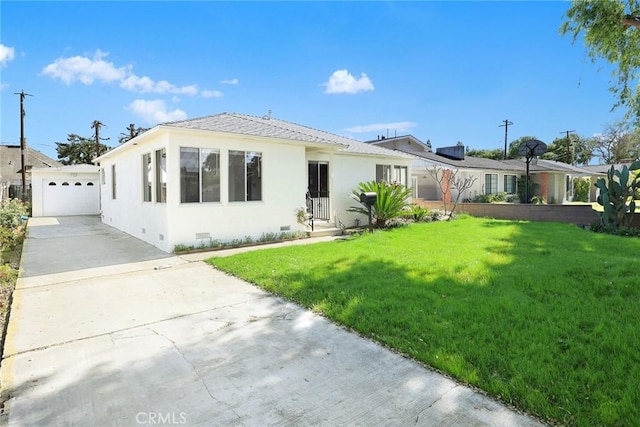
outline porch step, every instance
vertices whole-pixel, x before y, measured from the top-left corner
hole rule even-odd
[[[308,236],[311,237],[338,236],[343,234],[342,230],[338,228],[320,228],[313,231],[307,231]]]

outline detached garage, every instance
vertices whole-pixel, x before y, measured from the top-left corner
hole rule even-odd
[[[31,169],[32,193],[32,217],[83,215],[96,215],[100,213],[100,198],[99,167],[92,165],[75,165],[69,166]]]

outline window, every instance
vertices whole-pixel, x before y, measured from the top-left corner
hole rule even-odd
[[[63,181],[62,186],[69,186],[69,183],[68,182],[64,182]]]
[[[203,149],[182,147],[180,150],[181,203],[216,202],[220,202],[220,158],[219,151],[210,149]]]
[[[152,163],[151,154],[147,153],[142,156],[142,181],[143,197],[143,201],[148,202],[152,202]]]
[[[257,201],[262,200],[261,153],[255,152],[229,151],[229,201]]]
[[[156,202],[162,203],[166,203],[166,149],[164,148],[160,150],[156,150],[155,155],[155,170],[156,192]]]
[[[498,175],[496,174],[485,174],[485,194],[497,194],[498,190]]]
[[[115,164],[111,166],[111,172],[112,184],[111,188],[112,192],[112,199],[116,199],[116,166]]]
[[[58,185],[54,182],[49,182],[48,186],[49,185],[50,186],[54,186]]]
[[[90,186],[94,186],[94,183],[93,182],[89,182],[85,185]]]
[[[504,178],[504,191],[509,194],[516,194],[517,190],[517,177],[514,175],[505,175]]]
[[[73,185],[77,186],[81,186],[82,185],[81,182],[77,182]]]
[[[407,167],[398,166],[394,166],[394,182],[400,184],[401,184],[406,187],[407,185]]]
[[[101,182],[102,184],[106,184],[106,181],[104,168],[101,168],[100,171],[101,178]]]
[[[391,174],[391,166],[389,165],[376,165],[376,182],[380,182],[384,181],[388,183],[392,183]]]

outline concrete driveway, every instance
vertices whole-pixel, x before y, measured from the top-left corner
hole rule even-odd
[[[0,373],[4,400],[3,422],[9,425],[75,425],[126,426],[162,424],[240,426],[287,425],[449,425],[534,426],[540,423],[352,333],[298,306],[271,295],[198,261],[202,256],[174,257],[99,222],[97,217],[30,218],[22,262],[23,274],[15,291]]]

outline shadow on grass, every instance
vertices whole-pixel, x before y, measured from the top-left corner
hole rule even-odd
[[[461,231],[452,234],[445,224],[431,224],[314,248],[283,250],[269,254],[211,261],[216,265],[317,311],[367,336],[478,387],[507,402],[543,418],[566,424],[602,424],[635,425],[640,419],[640,392],[637,387],[640,382],[640,318],[637,314],[640,290],[637,284],[637,257],[640,241],[596,234],[565,224],[481,220],[469,219],[453,225]],[[444,252],[452,254],[448,262],[430,262]],[[471,258],[459,245],[476,246]],[[270,265],[268,270],[252,264],[260,262]],[[305,253],[296,262],[295,250]]]

